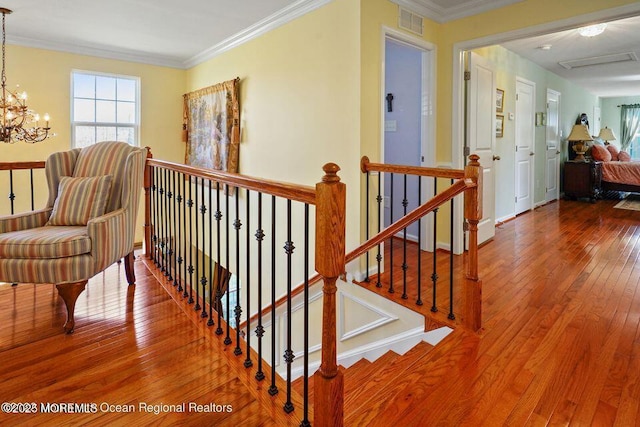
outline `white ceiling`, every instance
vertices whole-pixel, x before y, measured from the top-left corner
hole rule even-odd
[[[161,0],[0,0],[0,7],[10,8],[14,12],[6,17],[7,43],[182,68],[188,68],[332,1],[326,0]],[[604,34],[591,39],[582,38],[573,30],[504,43],[503,46],[555,73],[575,82],[600,96],[640,95],[640,62],[607,66],[602,65],[566,70],[558,65],[558,61],[576,59],[605,54],[633,51],[640,57],[640,18],[630,18],[610,23]],[[421,15],[443,23],[525,0],[390,0]],[[535,48],[544,44],[552,44],[552,49],[546,52]]]
[[[622,53],[635,53],[636,57],[640,60],[640,16],[607,22],[607,27],[603,34],[590,38],[581,36],[576,29],[530,38],[502,43],[502,46],[519,55],[566,79],[575,83],[601,97],[632,96],[640,95],[640,61],[621,62],[608,64],[594,65],[570,69],[563,68],[558,62],[565,61],[583,59]],[[538,49],[544,45],[552,45],[550,50]]]
[[[6,17],[7,42],[15,44],[151,63],[181,68],[192,65],[224,42],[225,46],[239,41],[257,31],[268,30],[328,2],[323,0],[152,0],[1,0],[0,5],[14,11]]]

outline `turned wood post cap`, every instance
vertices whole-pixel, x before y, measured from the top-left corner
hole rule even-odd
[[[369,158],[366,156],[362,156],[360,164],[362,173],[366,173],[368,170],[368,165],[370,162]]]
[[[471,154],[469,157],[470,161],[469,165],[472,166],[480,166],[479,159],[481,158],[476,154]]]
[[[339,182],[340,178],[337,174],[337,173],[340,169],[340,168],[337,164],[333,163],[328,163],[323,166],[323,170],[325,174],[322,179],[323,182]]]

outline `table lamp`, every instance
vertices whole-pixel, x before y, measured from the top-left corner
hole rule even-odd
[[[613,141],[617,139],[616,138],[611,128],[606,127],[602,129],[601,129],[598,136],[601,139],[605,141],[605,145],[609,145],[609,141]]]
[[[575,161],[586,161],[584,155],[588,148],[587,141],[592,141],[593,139],[589,133],[588,129],[585,125],[579,124],[574,125],[570,134],[566,140],[573,142],[572,147],[576,154]]]

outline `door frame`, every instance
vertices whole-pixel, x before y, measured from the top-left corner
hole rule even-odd
[[[634,3],[595,12],[519,29],[454,43],[452,61],[453,61],[452,80],[453,87],[452,96],[451,144],[452,154],[451,163],[453,168],[460,169],[464,168],[464,144],[465,140],[464,121],[465,117],[464,110],[464,52],[483,47],[491,46],[513,40],[538,36],[560,31],[572,29],[600,20],[613,20],[622,19],[638,15],[640,11],[640,3]],[[454,214],[454,226],[455,230],[454,253],[461,253],[463,248],[464,236],[462,235],[463,213],[462,203],[456,203]]]
[[[419,163],[424,167],[436,167],[436,134],[435,130],[436,124],[436,63],[437,53],[436,46],[426,41],[386,26],[382,26],[381,33],[381,67],[380,100],[384,100],[385,92],[386,68],[386,40],[389,39],[395,42],[420,50],[422,54],[422,91],[421,96],[422,102],[421,109],[423,113],[421,119],[421,152],[425,160]],[[428,215],[422,227],[422,250],[433,251],[433,215]],[[385,102],[380,102],[380,136],[380,159],[384,164],[385,142]],[[422,202],[426,202],[431,196],[433,192],[433,180],[426,180],[422,188]],[[384,176],[382,176],[380,192],[384,200]],[[384,214],[380,217],[381,227],[384,227]]]

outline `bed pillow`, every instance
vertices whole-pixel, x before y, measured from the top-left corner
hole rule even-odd
[[[57,197],[54,203],[53,210],[47,225],[65,226],[82,225],[86,225],[90,219],[103,215],[106,207],[111,187],[112,176],[108,175],[103,176],[91,177],[61,177],[59,184]]]
[[[623,162],[627,162],[631,161],[631,158],[628,152],[620,150],[622,151],[619,152],[618,159],[619,161]]]
[[[616,161],[618,160],[619,152],[618,148],[614,145],[612,144],[610,144],[606,146],[606,148],[609,152],[611,155],[611,160]]]
[[[591,154],[592,158],[596,161],[600,161],[605,162],[611,161],[612,157],[610,152],[603,146],[599,145],[592,145],[591,148]]]

